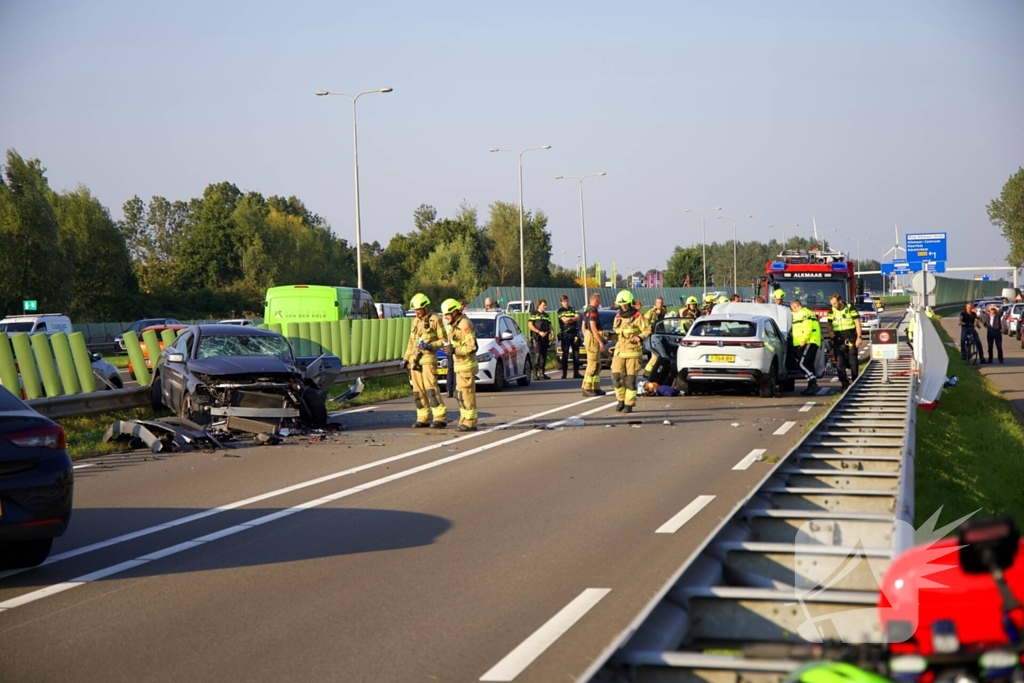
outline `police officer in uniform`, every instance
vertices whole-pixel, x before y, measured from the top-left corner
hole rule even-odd
[[[475,385],[478,366],[477,357],[477,346],[473,325],[462,313],[459,302],[454,299],[447,299],[442,303],[441,310],[450,328],[451,345],[454,349],[454,356],[451,360],[448,381],[452,381],[451,374],[455,373],[457,394],[460,410],[459,432],[477,432],[477,414]]]
[[[862,328],[859,313],[851,306],[846,305],[838,293],[833,293],[830,298],[832,308],[828,317],[832,330],[832,340],[839,380],[844,390],[849,386],[850,382],[857,379],[859,372],[858,350],[861,344],[861,336]],[[851,377],[847,379],[847,369],[849,369]]]
[[[441,320],[429,308],[430,302],[427,296],[422,293],[418,293],[411,298],[410,308],[414,310],[416,315],[403,359],[410,372],[417,415],[413,428],[445,428],[447,421],[446,407],[441,397],[437,380],[437,350],[441,349],[446,343],[445,335]],[[452,381],[450,366],[447,381]],[[434,422],[430,422],[432,412]]]
[[[636,402],[637,390],[637,377],[640,367],[643,339],[650,335],[650,328],[645,317],[634,308],[634,295],[628,290],[621,290],[616,298],[616,304],[620,309],[614,320],[613,329],[617,336],[611,367],[612,381],[618,403],[616,411],[631,413]]]
[[[702,313],[698,307],[698,299],[694,296],[690,296],[686,298],[684,307],[679,309],[679,318],[694,320],[699,317]]]
[[[583,316],[584,344],[587,362],[582,384],[582,388],[584,396],[599,396],[607,394],[600,387],[601,353],[606,344],[603,337],[598,309],[600,302],[600,295],[594,292],[590,297],[590,304],[585,310]]]
[[[794,349],[798,367],[804,375],[808,385],[800,394],[805,395],[811,395],[816,393],[818,389],[815,368],[815,359],[821,344],[821,329],[817,316],[810,310],[802,307],[802,303],[798,298],[789,303],[792,314],[792,336]]]
[[[654,306],[644,316],[652,332],[655,325],[666,317],[668,311],[664,304],[664,299],[661,297],[656,297]],[[645,375],[649,376],[655,367],[659,357],[652,349],[651,356],[644,370]]]
[[[584,375],[580,375],[579,342],[579,327],[580,317],[577,311],[569,306],[569,301],[567,296],[563,294],[560,298],[561,306],[557,312],[559,323],[559,340],[562,352],[561,365],[562,373],[561,378],[566,380],[570,350],[572,354],[574,379],[582,379]]]
[[[547,312],[547,303],[545,299],[540,299],[537,304],[536,312],[530,315],[529,328],[534,349],[533,372],[533,378],[540,380],[551,379],[545,374],[545,369],[551,333],[551,324]]]

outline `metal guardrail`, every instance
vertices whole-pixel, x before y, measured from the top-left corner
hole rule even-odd
[[[774,683],[801,664],[795,661],[745,658],[732,653],[751,643],[806,643],[804,636],[826,640],[854,636],[882,642],[875,607],[878,600],[878,581],[893,558],[913,542],[914,385],[909,346],[901,342],[901,361],[889,361],[889,383],[883,381],[882,361],[872,361],[846,394],[830,408],[813,430],[771,469],[749,496],[740,502],[581,679],[607,683],[684,681]]]
[[[89,393],[43,398],[26,401],[33,409],[53,419],[108,412],[150,405],[150,386],[140,386],[126,389],[100,391]],[[401,360],[388,362],[342,368],[336,382],[346,382],[361,377],[365,378],[401,374],[405,372],[401,365]]]

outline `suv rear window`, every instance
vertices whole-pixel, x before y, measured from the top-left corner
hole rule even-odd
[[[757,327],[756,323],[746,321],[726,320],[702,321],[698,320],[691,330],[689,336],[712,337],[756,337]]]

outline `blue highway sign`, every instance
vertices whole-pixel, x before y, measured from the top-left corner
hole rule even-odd
[[[911,262],[932,261],[947,261],[947,233],[906,234],[906,246],[907,260]]]

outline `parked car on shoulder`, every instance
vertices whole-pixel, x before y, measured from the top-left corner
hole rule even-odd
[[[1024,304],[1018,303],[1012,303],[1006,305],[1003,310],[1003,314],[1002,325],[1004,334],[1012,335],[1016,335],[1022,314],[1024,314]]]
[[[862,336],[870,336],[870,331],[879,328],[880,324],[878,313],[874,305],[870,303],[856,303],[853,308],[857,310],[861,320]]]
[[[181,323],[177,319],[169,318],[153,318],[134,321],[124,332],[134,332],[139,336],[144,328],[156,325],[176,325]],[[119,353],[127,353],[124,341],[124,333],[114,337],[114,341],[116,348]]]
[[[217,324],[226,324],[244,326],[255,326],[256,324],[254,320],[246,318],[238,318],[234,319],[219,320]]]
[[[401,304],[389,303],[376,303],[375,306],[379,319],[398,318],[404,317],[406,312]]]
[[[73,469],[63,428],[52,420],[38,413],[8,390],[0,385],[0,570],[37,566],[47,558],[54,539],[66,532],[71,517],[73,493]]]
[[[492,387],[496,391],[500,391],[513,380],[523,387],[529,386],[531,381],[532,365],[527,339],[512,317],[504,313],[496,312],[473,311],[466,314],[467,319],[473,324],[478,348],[477,352],[478,368],[476,379],[477,385]],[[448,359],[443,348],[438,354],[438,383],[446,387],[449,369]]]
[[[67,316],[60,314],[42,314],[38,315],[31,315],[9,316],[0,320],[0,332],[6,332],[8,337],[20,332],[24,332],[32,335],[43,331],[49,336],[61,332],[70,335],[73,330],[72,324]]]

